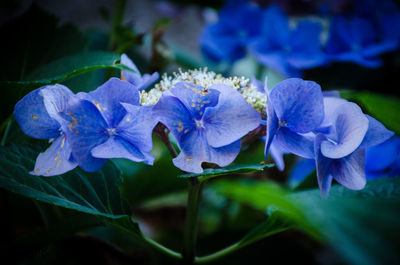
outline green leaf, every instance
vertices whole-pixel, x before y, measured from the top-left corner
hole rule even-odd
[[[400,111],[399,107],[400,103],[400,98],[393,96],[387,96],[370,92],[343,91],[342,90],[341,96],[345,98],[356,102],[360,104],[365,110],[369,114],[381,122],[390,129],[400,134],[400,122],[398,118],[400,117]]]
[[[111,162],[108,162],[102,169],[95,173],[88,173],[83,171],[78,168],[60,176],[47,177],[30,175],[29,172],[34,168],[34,159],[38,152],[36,149],[14,145],[10,147],[0,147],[0,186],[8,190],[30,198],[51,204],[99,217],[100,219],[121,229],[127,230],[131,234],[138,238],[143,237],[137,224],[132,222],[124,210],[120,193],[119,186],[123,181],[120,170]]]
[[[328,198],[322,198],[318,189],[290,194],[265,183],[227,181],[221,185],[216,186],[216,190],[226,196],[239,202],[247,204],[264,211],[266,209],[273,213],[278,212],[285,215],[291,220],[298,223],[300,227],[314,236],[320,235],[326,240],[351,264],[366,264],[370,265],[381,264],[396,264],[400,262],[400,257],[396,248],[400,245],[400,231],[397,226],[400,219],[400,179],[389,179],[385,178],[369,182],[362,191],[351,191],[339,185],[333,185]]]
[[[180,175],[179,177],[182,178],[198,177],[199,182],[202,182],[208,179],[218,176],[233,174],[247,173],[257,171],[262,171],[267,167],[272,167],[275,165],[273,164],[246,164],[244,165],[233,165],[222,168],[213,169],[209,168],[204,170],[203,173],[198,174],[194,173]]]
[[[352,264],[376,265],[381,264],[400,264],[400,256],[398,250],[400,243],[400,231],[398,228],[400,217],[400,179],[388,179],[384,178],[369,182],[363,190],[359,191],[352,191],[338,185],[333,187],[327,199],[320,198],[319,190],[307,191],[291,196],[291,199],[298,203],[308,222],[314,226],[332,245],[346,260]]]
[[[69,78],[91,71],[98,69],[111,68],[135,71],[119,63],[120,57],[119,55],[102,51],[92,51],[61,58],[39,68],[27,76],[26,81],[10,81],[0,82],[0,87],[8,89],[25,89],[34,87],[38,87],[50,84],[59,83]]]

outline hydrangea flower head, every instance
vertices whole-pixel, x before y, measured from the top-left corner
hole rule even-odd
[[[35,167],[31,174],[36,175],[50,176],[62,174],[78,166],[71,154],[71,148],[69,140],[65,133],[66,126],[61,114],[67,108],[67,103],[73,94],[67,87],[58,84],[56,85],[51,85],[39,88],[29,93],[16,104],[14,112],[14,116],[24,133],[32,137],[39,139],[50,139],[51,145],[45,152],[39,154],[36,160]]]
[[[184,171],[198,173],[203,172],[202,163],[207,162],[214,163],[220,166],[226,166],[233,162],[240,151],[241,146],[240,142],[240,138],[259,126],[261,119],[261,115],[257,112],[244,100],[243,96],[231,87],[224,84],[214,84],[207,88],[188,82],[177,82],[175,86],[168,91],[164,92],[160,100],[154,107],[154,112],[160,121],[172,132],[176,139],[181,150],[180,154],[172,161],[176,166]]]
[[[67,136],[70,141],[73,155],[81,168],[87,171],[96,171],[102,167],[107,158],[123,158],[138,162],[143,162],[149,164],[153,164],[154,157],[149,153],[152,149],[152,131],[157,122],[152,117],[152,109],[148,106],[140,106],[140,101],[139,93],[136,87],[129,83],[116,78],[112,78],[95,90],[89,93],[80,93],[73,100],[68,108],[66,118],[69,122],[68,125]]]
[[[121,64],[122,64],[136,71],[137,72],[134,72],[123,70],[121,76],[122,74],[122,79],[123,79],[134,85],[139,91],[143,90],[147,88],[151,85],[157,80],[159,79],[159,75],[158,72],[156,72],[150,75],[151,74],[145,74],[141,75],[140,71],[138,69],[131,59],[125,54],[121,54]]]
[[[321,49],[320,35],[322,28],[320,23],[309,21],[301,21],[293,31],[289,26],[289,21],[287,16],[279,6],[274,5],[266,9],[263,15],[262,27],[262,32],[254,41],[250,47],[251,52],[260,63],[277,71],[283,75],[291,77],[297,77],[301,76],[301,70],[316,67],[325,63],[325,57]]]
[[[200,39],[200,43],[203,54],[212,61],[220,61],[224,60],[232,62],[242,58],[245,54],[245,48],[250,41],[259,34],[261,22],[261,9],[252,5],[247,1],[240,0],[236,1],[230,0],[222,9],[219,14],[219,21],[213,24],[207,25],[204,29]]]

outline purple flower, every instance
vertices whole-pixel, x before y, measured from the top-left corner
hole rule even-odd
[[[285,152],[289,152],[307,158],[314,158],[313,144],[314,140],[314,135],[312,132],[318,129],[324,118],[324,109],[323,98],[320,86],[317,83],[296,78],[292,78],[283,81],[276,85],[267,96],[267,137],[265,149],[265,156],[267,156],[270,150],[271,144],[276,142],[278,148],[282,148]]]
[[[222,167],[230,164],[236,157],[240,151],[240,138],[259,126],[261,119],[260,114],[254,110],[236,90],[224,84],[214,84],[207,89],[187,82],[178,82],[171,90],[164,93],[159,101],[154,107],[154,113],[158,118],[173,134],[177,141],[181,151],[178,157],[173,159],[174,165],[183,170],[189,172],[199,173],[203,172],[202,166],[202,162],[209,162],[214,163]]]
[[[153,164],[154,157],[149,153],[152,149],[152,131],[157,122],[152,116],[152,107],[148,106],[140,106],[139,95],[138,89],[129,83],[116,78],[112,78],[95,90],[89,93],[80,93],[73,99],[68,108],[66,118],[69,121],[66,133],[72,148],[72,153],[81,168],[87,171],[96,171],[102,167],[107,158],[123,158],[138,162],[143,162],[149,164]]]
[[[219,14],[219,20],[217,23],[208,25],[203,30],[200,40],[201,49],[204,55],[210,60],[219,62],[224,60],[232,62],[237,60],[245,56],[245,51],[246,47],[251,40],[259,34],[261,26],[261,9],[255,6],[253,6],[247,1],[238,0],[240,1],[229,1],[222,9]]]
[[[129,71],[123,70],[122,73],[122,78],[124,79],[135,86],[139,91],[143,90],[147,88],[157,80],[158,80],[159,76],[158,72],[153,73],[152,75],[148,74],[144,74],[142,75],[136,66],[133,62],[126,54],[122,54],[121,57],[121,64],[122,64],[136,71],[136,73]]]
[[[370,20],[360,17],[355,16],[351,17],[341,16],[336,16],[331,21],[329,37],[326,47],[326,53],[330,61],[353,62],[363,66],[373,68],[381,66],[382,62],[377,56],[385,52],[393,50],[396,48],[396,44],[391,41],[380,41],[378,32]]]
[[[68,88],[62,85],[57,84],[42,87],[29,93],[16,104],[14,112],[14,116],[24,133],[32,137],[39,139],[50,139],[51,145],[44,153],[40,153],[36,160],[35,169],[30,173],[34,175],[39,175],[50,176],[62,174],[78,166],[71,154],[70,142],[65,133],[65,124],[60,114],[66,109],[67,102],[74,95]]]
[[[317,174],[319,186],[321,190],[322,195],[327,196],[333,179],[342,185],[350,189],[357,190],[362,189],[365,185],[366,181],[365,172],[365,149],[381,143],[392,137],[393,132],[387,130],[383,125],[373,118],[362,113],[361,109],[356,104],[349,102],[337,101],[330,104],[329,108],[330,113],[326,114],[326,118],[324,124],[329,125],[329,129],[322,133],[317,134],[314,145]]]
[[[321,49],[320,35],[322,27],[319,23],[308,21],[303,21],[299,23],[295,30],[291,30],[289,27],[288,17],[280,7],[275,5],[270,7],[264,12],[262,24],[263,28],[261,33],[250,46],[251,52],[257,60],[262,64],[273,69],[286,76],[293,77],[301,76],[301,70],[316,67],[325,63],[325,57]]]

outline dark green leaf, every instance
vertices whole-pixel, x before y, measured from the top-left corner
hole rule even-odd
[[[400,219],[400,179],[389,179],[385,178],[369,182],[362,191],[352,191],[338,185],[333,186],[327,199],[322,198],[318,189],[289,194],[266,184],[244,182],[227,182],[217,186],[217,191],[237,201],[251,205],[261,210],[267,209],[271,212],[278,211],[297,223],[306,231],[315,236],[321,235],[348,261],[353,264],[396,264],[400,262],[398,247],[400,243],[400,231],[397,226]],[[314,231],[318,231],[317,235]]]
[[[341,93],[342,97],[356,102],[360,104],[365,110],[369,114],[381,122],[390,129],[394,131],[399,134],[400,132],[400,123],[399,119],[400,115],[400,108],[399,110],[400,103],[400,99],[396,97],[392,96],[387,96],[370,92],[343,91]]]
[[[203,173],[198,174],[194,173],[187,174],[181,175],[178,177],[183,178],[198,177],[198,180],[201,182],[214,177],[219,176],[231,174],[250,173],[248,172],[260,171],[264,170],[264,168],[268,167],[272,167],[275,165],[273,164],[247,164],[243,165],[233,165],[222,168],[213,169],[209,168],[204,170]]]
[[[133,71],[133,70],[119,63],[120,57],[119,55],[102,51],[91,51],[93,52],[88,52],[65,57],[52,62],[36,70],[26,77],[26,81],[17,81],[13,82],[9,81],[1,82],[0,87],[8,89],[38,87],[45,85],[61,82],[69,78],[91,71],[98,69],[109,68],[130,70]]]
[[[119,186],[122,182],[121,172],[112,162],[108,162],[102,169],[95,173],[89,173],[76,169],[60,176],[46,177],[30,175],[28,172],[32,170],[34,166],[34,159],[38,152],[31,148],[18,146],[15,145],[10,147],[0,147],[0,186],[18,194],[40,201],[74,210],[95,216],[119,228],[127,231],[140,239],[141,233],[137,224],[132,222],[124,210],[119,190]]]

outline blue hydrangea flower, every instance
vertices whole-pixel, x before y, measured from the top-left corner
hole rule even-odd
[[[289,26],[288,17],[280,7],[273,5],[266,10],[263,15],[262,28],[262,33],[253,42],[250,47],[250,50],[258,62],[279,72],[280,74],[291,77],[297,77],[301,76],[301,70],[316,67],[325,63],[325,56],[321,49],[320,33],[322,28],[320,23],[309,21],[303,21],[298,24],[295,30],[291,30]]]
[[[214,84],[207,89],[187,82],[178,82],[170,91],[164,92],[160,100],[154,107],[154,113],[163,124],[170,130],[176,139],[181,151],[177,158],[173,159],[173,164],[184,171],[198,173],[204,172],[201,163],[206,162],[214,163],[222,167],[231,164],[241,150],[240,138],[259,126],[261,119],[261,115],[257,112],[248,104],[240,93],[228,86],[223,84]]]
[[[123,158],[138,162],[143,162],[149,164],[153,164],[154,157],[149,153],[152,149],[152,131],[157,122],[152,116],[152,106],[140,106],[140,101],[138,89],[130,83],[121,80],[117,78],[112,78],[95,90],[89,93],[79,93],[68,108],[65,119],[68,119],[68,129],[65,131],[72,147],[72,153],[81,168],[87,171],[96,171],[102,167],[107,158]]]
[[[265,149],[265,156],[267,156],[270,150],[271,144],[277,142],[278,148],[282,147],[285,152],[289,152],[305,158],[314,158],[314,146],[313,148],[314,136],[313,131],[319,128],[324,118],[324,109],[323,98],[320,86],[317,83],[296,78],[291,78],[278,83],[267,95],[267,137]]]
[[[255,6],[253,6],[247,1],[238,0],[240,1],[229,1],[221,10],[219,14],[219,21],[216,23],[208,25],[204,28],[200,40],[200,44],[203,54],[209,59],[213,61],[228,61],[233,62],[245,56],[247,46],[250,41],[259,34],[261,26],[261,9]]]
[[[145,74],[141,75],[140,71],[138,69],[131,59],[125,54],[121,54],[121,64],[122,64],[136,71],[136,73],[134,72],[123,70],[122,73],[122,79],[124,79],[135,86],[139,91],[143,90],[147,88],[157,80],[159,79],[159,75],[158,72],[156,72],[150,75],[151,74]]]
[[[332,116],[326,115],[331,118],[331,126],[329,131],[317,134],[314,145],[316,165],[318,181],[322,195],[326,196],[329,192],[332,180],[334,179],[342,185],[350,189],[357,190],[361,189],[366,185],[365,168],[365,149],[381,143],[392,137],[393,133],[385,128],[383,125],[373,118],[362,113],[361,109],[356,104],[349,102],[333,104]]]
[[[391,41],[380,41],[378,32],[370,20],[356,16],[335,16],[331,21],[329,36],[326,46],[326,52],[327,56],[330,61],[349,62],[353,62],[363,66],[373,68],[381,66],[382,62],[378,57],[382,53],[395,49],[397,44],[395,44]]]
[[[36,160],[35,167],[31,174],[36,175],[50,176],[62,174],[78,166],[71,154],[70,142],[65,133],[65,124],[60,114],[66,109],[67,102],[74,95],[68,88],[62,85],[57,84],[42,87],[29,93],[16,104],[14,112],[14,116],[24,133],[34,138],[41,139],[50,139],[51,145],[45,152],[39,154]]]

